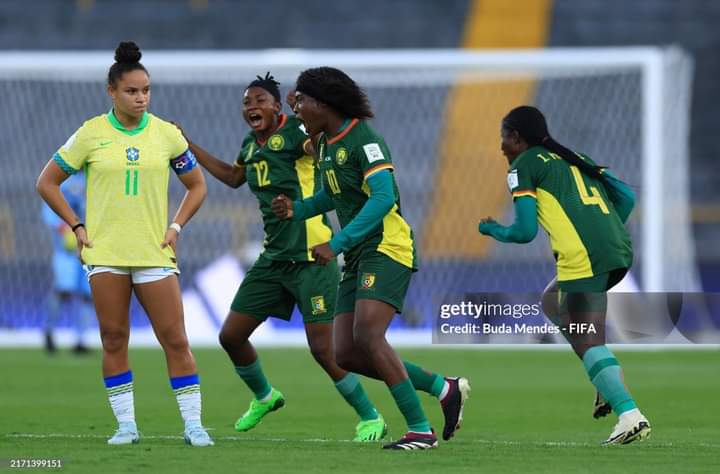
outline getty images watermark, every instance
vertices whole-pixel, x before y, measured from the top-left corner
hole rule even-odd
[[[433,344],[489,344],[566,343],[569,339],[607,342],[611,343],[656,344],[720,343],[720,295],[716,293],[622,293],[569,295],[543,295],[539,293],[472,293],[461,295],[446,295],[437,299],[433,316]]]

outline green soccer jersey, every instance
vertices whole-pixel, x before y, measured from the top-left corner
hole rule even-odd
[[[308,138],[300,121],[295,118],[282,114],[280,118],[280,125],[273,135],[265,142],[258,141],[254,132],[250,132],[243,141],[242,148],[236,161],[236,166],[245,166],[248,185],[258,200],[263,219],[265,235],[263,255],[271,260],[312,261],[310,250],[313,246],[329,241],[333,234],[326,218],[323,214],[301,222],[278,219],[271,210],[271,200],[279,194],[284,194],[291,199],[302,199],[310,197],[321,188],[315,159],[304,152],[304,145]]]
[[[557,264],[558,280],[563,281],[587,278],[619,268],[628,268],[632,265],[633,255],[631,239],[607,194],[604,185],[598,180],[582,173],[579,169],[543,147],[537,146],[524,151],[511,165],[508,177],[508,185],[513,197],[530,196],[537,199],[538,221],[548,233]],[[583,159],[592,163],[588,157],[579,155]]]
[[[353,119],[340,134],[329,139],[325,136],[321,136],[318,145],[319,166],[325,190],[333,200],[340,225],[344,227],[351,222],[369,199],[370,190],[366,180],[373,174],[385,169],[393,170],[390,152],[383,138],[372,129],[367,122]],[[345,252],[346,263],[351,264],[357,260],[364,250],[374,250],[384,254],[406,267],[413,269],[417,269],[414,239],[412,230],[401,214],[399,191],[393,176],[393,186],[395,197],[395,204],[380,224],[369,232],[362,242]]]

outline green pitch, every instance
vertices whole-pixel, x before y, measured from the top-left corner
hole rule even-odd
[[[382,452],[379,444],[350,443],[357,420],[305,349],[260,349],[262,363],[271,383],[283,391],[288,403],[247,434],[233,431],[234,420],[246,409],[250,395],[220,350],[195,350],[203,394],[204,422],[217,442],[214,448],[190,448],[182,444],[182,423],[165,373],[164,358],[159,350],[131,350],[137,422],[143,437],[138,445],[117,447],[104,444],[116,426],[101,381],[99,354],[83,359],[64,354],[49,358],[37,350],[0,350],[0,464],[0,470],[6,470],[8,458],[62,458],[65,472],[316,472],[320,473],[357,472],[533,472],[716,472],[720,461],[720,351],[617,352],[633,395],[653,425],[653,436],[646,442],[625,446],[599,447],[613,427],[614,416],[596,422],[590,415],[594,393],[579,361],[568,352],[452,350],[401,350],[404,357],[450,375],[468,376],[474,388],[465,411],[465,423],[454,439],[429,452]],[[393,439],[403,435],[404,423],[387,390],[380,383],[364,381],[370,395],[387,420]],[[442,430],[442,417],[436,400],[420,394],[435,430]]]

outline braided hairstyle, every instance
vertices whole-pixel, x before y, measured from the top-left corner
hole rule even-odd
[[[245,90],[246,90],[252,87],[259,87],[265,90],[271,94],[276,100],[276,101],[281,102],[281,97],[279,87],[280,82],[276,81],[268,70],[264,78],[260,75],[256,76],[256,79],[249,83]]]
[[[366,93],[359,87],[355,81],[344,72],[338,69],[330,67],[319,67],[305,70],[299,75],[296,85],[296,90],[326,104],[342,116],[346,118],[369,119],[374,116]]]
[[[540,110],[534,107],[524,105],[512,109],[502,121],[502,127],[510,131],[516,131],[530,147],[539,145],[558,155],[564,160],[570,164],[575,166],[586,175],[600,180],[604,179],[601,171],[605,168],[601,166],[595,166],[581,158],[577,153],[569,149],[552,138],[549,133],[546,120],[544,116]]]
[[[118,81],[125,73],[140,69],[149,75],[145,67],[139,62],[141,58],[142,54],[137,44],[131,41],[125,42],[120,42],[115,51],[115,62],[110,68],[108,74],[108,85],[115,87]]]

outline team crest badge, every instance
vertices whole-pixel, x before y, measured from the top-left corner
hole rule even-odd
[[[138,160],[139,158],[139,149],[132,147],[126,149],[126,152],[127,160],[133,162]]]
[[[371,273],[364,273],[362,274],[361,283],[362,289],[370,289],[374,287],[375,279],[375,274]]]
[[[336,155],[336,163],[339,165],[343,165],[347,160],[347,158],[348,154],[346,149],[342,147],[337,150]]]
[[[284,139],[281,135],[275,134],[270,137],[268,141],[268,146],[271,150],[276,151],[278,151],[282,149],[284,145]]]
[[[322,314],[326,312],[326,308],[324,298],[323,296],[316,296],[311,298],[312,315]]]

